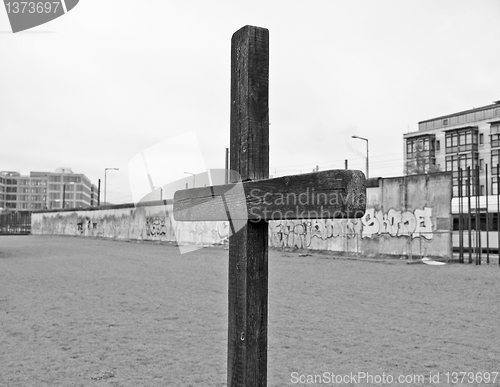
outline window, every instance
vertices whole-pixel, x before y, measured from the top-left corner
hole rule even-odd
[[[446,159],[446,171],[456,171],[459,169],[458,166],[458,156],[454,155],[456,156],[447,156]]]
[[[490,128],[490,135],[491,147],[499,147],[500,145],[500,123],[494,123],[496,124],[492,124]]]
[[[482,133],[480,134],[479,135],[479,144],[482,145],[484,144],[484,134]]]
[[[451,153],[462,152],[466,151],[477,150],[478,136],[477,129],[473,128],[467,128],[469,129],[464,129],[450,132],[446,133],[446,153]]]
[[[478,152],[472,152],[470,153],[450,156],[446,156],[446,171],[457,171],[461,168],[464,172],[464,176],[467,172],[467,168],[470,166],[471,170],[475,169],[478,164]]]
[[[480,170],[482,170],[484,169],[484,159],[480,159],[480,164],[479,162]]]
[[[438,139],[436,142],[436,150],[439,151],[440,149],[440,142]]]
[[[497,174],[497,166],[499,163],[499,159],[500,149],[496,149],[491,151],[491,173],[495,175]]]
[[[443,122],[442,122],[444,126],[448,125],[448,119],[443,119]]]

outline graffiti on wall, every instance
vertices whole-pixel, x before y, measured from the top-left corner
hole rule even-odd
[[[271,246],[282,248],[316,249],[338,251],[358,251],[364,244],[368,249],[373,240],[376,244],[381,237],[387,242],[397,238],[418,239],[429,241],[441,239],[436,237],[436,227],[433,220],[433,210],[430,206],[410,211],[404,211],[391,209],[385,212],[369,208],[361,219],[326,219],[269,221],[269,242]],[[123,239],[136,239],[169,241],[185,244],[216,245],[226,245],[229,239],[230,229],[228,222],[173,222],[165,209],[151,211],[147,214],[138,210],[119,213],[62,214],[52,213],[34,215],[32,233],[88,236]]]
[[[370,238],[375,235],[388,234],[391,236],[405,236],[414,238],[418,237],[422,237],[429,240],[433,238],[432,208],[426,207],[422,210],[416,208],[413,212],[409,211],[400,211],[392,209],[385,214],[380,211],[376,211],[372,208],[367,209],[365,214],[361,220],[363,225],[362,230],[362,237]]]
[[[228,243],[229,233],[229,223],[222,221],[207,221],[205,222],[191,222],[181,223],[176,232],[176,238],[178,242],[184,242],[205,245],[224,245]]]
[[[85,234],[92,235],[97,231],[100,220],[92,219],[91,218],[87,216],[87,217],[77,219],[79,220],[77,224],[77,232],[80,234]]]
[[[309,248],[314,239],[325,241],[332,238],[343,237],[350,239],[358,237],[365,238],[372,238],[376,236],[423,238],[429,240],[433,239],[432,208],[426,207],[422,209],[416,209],[412,211],[400,211],[391,209],[386,213],[369,208],[361,219],[353,219],[333,220],[329,219],[317,220],[291,220],[271,222],[269,229],[269,236],[271,244],[275,247],[304,248]]]
[[[155,238],[160,238],[168,234],[167,217],[165,216],[152,216],[146,218],[146,223],[145,227],[147,236]]]

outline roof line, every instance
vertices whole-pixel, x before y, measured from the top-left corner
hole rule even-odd
[[[500,107],[500,101],[496,101],[492,104],[481,107],[471,109],[459,112],[446,115],[437,117],[430,119],[418,122],[418,124],[424,123],[441,119],[452,117],[458,115],[484,110],[487,110],[494,107]]]

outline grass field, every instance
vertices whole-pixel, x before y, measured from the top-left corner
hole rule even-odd
[[[66,237],[18,236],[0,236],[0,386],[226,386],[227,284],[228,251],[221,248],[208,248],[181,256],[175,246]],[[371,375],[375,386],[384,373],[387,385],[424,386],[465,385],[500,385],[500,374],[492,384],[496,372],[500,372],[500,271],[498,266],[449,264],[444,266],[408,265],[402,260],[355,260],[317,254],[300,258],[298,253],[269,251],[269,323],[268,386],[359,385],[352,381],[333,384],[331,373],[338,375]],[[474,372],[474,376],[457,374],[451,372]],[[397,383],[399,377],[407,378],[405,384]],[[480,380],[490,375],[490,384]]]

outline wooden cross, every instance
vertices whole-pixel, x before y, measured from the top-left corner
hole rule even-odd
[[[231,178],[231,184],[177,191],[174,196],[174,220],[181,221],[229,220],[232,233],[229,239],[228,342],[227,385],[240,387],[267,386],[267,331],[268,309],[268,220],[290,219],[361,218],[365,211],[365,176],[361,171],[335,170],[269,179],[269,111],[268,107],[269,33],[267,29],[251,26],[245,26],[233,34],[231,52],[231,116],[230,139],[230,170],[235,172]]]

